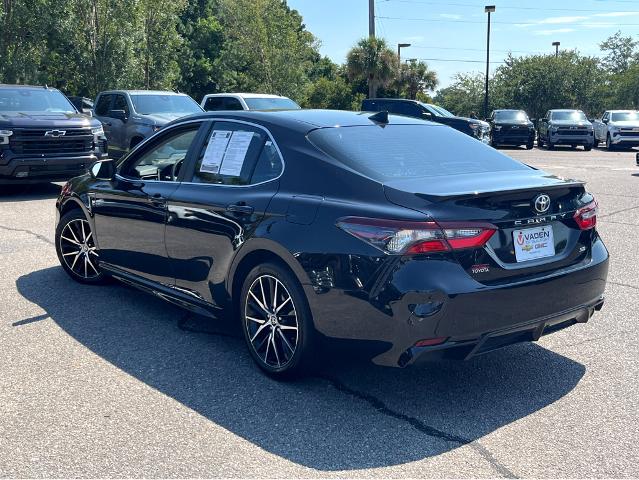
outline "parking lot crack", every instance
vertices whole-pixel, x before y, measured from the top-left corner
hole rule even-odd
[[[29,234],[37,239],[47,243],[50,245],[54,245],[54,242],[42,235],[27,229],[21,229],[9,227],[1,225],[0,224],[0,229],[7,231],[18,232]]]
[[[632,289],[639,290],[639,287],[637,286],[619,282],[608,280],[607,283]]]
[[[339,392],[349,395],[365,402],[381,414],[406,423],[419,432],[433,438],[439,439],[462,446],[467,445],[474,450],[480,455],[502,476],[508,478],[518,478],[515,474],[497,460],[489,450],[478,442],[455,434],[449,433],[431,426],[416,418],[396,411],[387,406],[384,402],[373,395],[355,390],[349,387],[340,381],[334,378],[326,376],[318,377],[326,381]]]

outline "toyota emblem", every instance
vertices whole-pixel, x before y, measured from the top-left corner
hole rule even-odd
[[[533,207],[536,212],[541,214],[545,213],[549,210],[551,201],[549,196],[546,194],[538,194],[533,200]]]

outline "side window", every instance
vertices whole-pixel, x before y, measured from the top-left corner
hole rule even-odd
[[[233,97],[227,97],[226,99],[225,97],[224,109],[227,110],[243,110],[243,108],[241,102],[237,99]]]
[[[108,114],[109,110],[111,110],[110,105],[111,107],[111,101],[114,95],[108,94],[104,94],[106,95],[101,95],[95,107],[95,114],[98,116],[104,116]]]
[[[245,185],[261,182],[279,175],[279,171],[274,175],[274,170],[281,169],[281,161],[275,147],[265,131],[259,128],[248,125],[232,122],[216,122],[196,162],[192,182],[197,183],[232,185]],[[255,180],[258,176],[262,180]]]
[[[126,99],[123,95],[119,94],[115,96],[112,109],[113,110],[124,110],[127,116],[129,116],[129,108]]]
[[[280,155],[275,146],[270,140],[267,140],[258,159],[255,169],[251,178],[251,184],[261,183],[278,177],[282,171],[283,167]]]
[[[166,181],[176,181],[190,147],[195,139],[200,125],[196,124],[183,128],[178,128],[166,133],[154,143],[134,157],[127,160],[120,172],[123,176],[131,178]]]
[[[224,101],[224,97],[209,97],[206,101],[204,106],[204,110],[207,111],[217,111],[222,110],[225,108],[223,107]]]
[[[602,120],[608,120],[609,118],[609,112],[605,112],[602,118]]]
[[[417,106],[409,102],[398,102],[393,105],[393,112],[401,115],[413,117],[421,117],[421,114]]]

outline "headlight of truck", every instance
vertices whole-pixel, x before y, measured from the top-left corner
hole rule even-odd
[[[0,130],[0,144],[8,144],[9,142],[9,138],[12,134],[13,136],[13,131],[9,130]]]
[[[556,133],[558,131],[558,127],[556,126],[551,126],[550,128],[551,132]]]
[[[502,128],[503,127],[499,125],[495,125],[494,130],[497,131],[501,130]]]
[[[92,134],[99,136],[103,136],[104,134],[103,126],[98,126],[100,127],[93,127],[91,130]]]

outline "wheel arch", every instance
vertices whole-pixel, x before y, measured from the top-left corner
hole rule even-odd
[[[301,285],[310,284],[310,280],[307,274],[295,256],[282,246],[272,240],[264,239],[255,239],[246,243],[236,256],[229,270],[226,288],[232,303],[235,304],[242,287],[243,280],[252,268],[260,264],[270,262],[278,263],[290,270]]]
[[[85,204],[81,200],[81,199],[75,196],[71,196],[65,200],[61,205],[59,209],[60,211],[60,217],[61,217],[71,211],[77,209],[82,210],[85,215],[90,222],[91,216]]]

